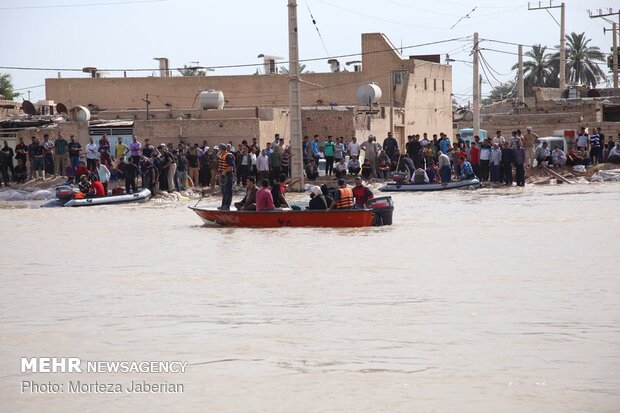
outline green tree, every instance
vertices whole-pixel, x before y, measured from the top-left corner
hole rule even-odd
[[[547,84],[552,73],[552,68],[550,62],[551,54],[546,53],[547,47],[539,44],[533,46],[531,50],[527,51],[524,55],[531,59],[523,62],[524,80],[524,87],[526,96],[531,96],[531,88],[537,86],[544,86]],[[518,64],[515,64],[512,68],[512,70],[518,70]]]
[[[482,100],[482,104],[487,104],[491,103],[495,101],[516,97],[516,85],[515,81],[509,81],[493,88],[490,93],[488,97]]]
[[[14,91],[14,87],[12,83],[11,75],[7,73],[2,73],[4,74],[0,74],[0,95],[5,96],[3,97],[8,100],[12,100],[20,95]]]
[[[183,69],[177,69],[180,74],[185,77],[197,76],[201,75],[199,73],[199,68],[185,65],[183,65]]]
[[[289,70],[288,67],[282,66],[280,66],[279,71],[279,73],[284,74],[289,74]],[[306,65],[304,64],[299,64],[299,73],[305,73]]]
[[[586,38],[585,33],[578,34],[574,32],[566,36],[566,79],[567,83],[584,84],[595,87],[599,81],[605,79],[605,74],[597,62],[604,62],[604,54],[600,51],[599,47],[588,45],[591,39]],[[547,86],[556,87],[559,85],[559,52],[552,54],[549,61],[552,69]]]

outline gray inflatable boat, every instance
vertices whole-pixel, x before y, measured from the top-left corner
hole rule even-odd
[[[103,197],[81,198],[74,198],[75,190],[70,186],[64,185],[56,188],[56,195],[58,199],[54,200],[40,206],[43,207],[51,207],[58,206],[71,207],[90,206],[129,203],[147,202],[151,196],[151,191],[145,187],[138,192],[133,194],[112,195]]]
[[[481,186],[480,182],[478,178],[470,179],[457,181],[453,181],[444,184],[440,183],[434,184],[417,184],[405,183],[389,182],[379,188],[379,191],[386,192],[411,191],[417,192],[420,191],[438,191],[454,189],[477,188]]]

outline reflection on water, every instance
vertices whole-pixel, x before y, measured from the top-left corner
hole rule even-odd
[[[620,219],[616,212],[620,199],[619,185],[533,187],[437,193],[396,194],[393,227],[337,230],[309,228],[235,229],[204,226],[186,204],[149,204],[66,209],[40,209],[36,203],[4,203],[0,212],[2,251],[0,258],[0,315],[2,330],[0,345],[0,394],[4,411],[137,411],[373,411],[469,411],[612,412],[620,405],[620,329],[618,265]],[[184,394],[148,395],[20,395],[19,382],[24,379],[53,380],[57,376],[19,373],[20,356],[77,356],[88,360],[187,360],[189,365],[185,375],[156,374],[59,376],[64,379],[111,381],[147,380],[185,383]],[[305,196],[292,194],[291,198],[302,202]]]

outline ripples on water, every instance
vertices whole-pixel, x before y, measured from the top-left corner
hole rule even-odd
[[[396,208],[392,227],[337,230],[311,228],[254,230],[206,227],[184,204],[151,204],[68,209],[39,209],[35,203],[4,203],[0,212],[2,251],[0,257],[0,318],[2,322],[0,394],[7,411],[159,411],[378,411],[612,412],[620,406],[620,288],[618,263],[620,225],[618,184],[534,187],[417,194],[394,194]],[[80,377],[103,381],[143,379],[185,383],[184,395],[19,395],[19,356],[76,356],[93,360],[188,360],[188,372],[175,376],[116,376]],[[49,375],[35,375],[37,380],[50,380]]]

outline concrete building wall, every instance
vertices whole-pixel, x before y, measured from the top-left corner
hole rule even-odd
[[[364,33],[362,37],[362,72],[308,73],[302,75],[301,92],[303,106],[356,106],[356,88],[367,83],[374,82],[382,88],[382,96],[378,103],[383,106],[393,106],[404,109],[403,119],[394,119],[394,124],[402,134],[447,130],[451,122],[451,67],[422,60],[404,58],[382,33]],[[122,113],[128,109],[137,111],[131,113],[134,119],[139,119],[145,108],[144,98],[149,95],[152,119],[161,120],[166,116],[170,119],[177,117],[186,117],[186,111],[199,108],[198,95],[200,91],[211,89],[223,91],[227,108],[243,108],[260,111],[264,108],[288,107],[288,75],[275,75],[208,76],[202,77],[78,78],[46,79],[46,97],[71,107],[77,105],[94,105],[109,112],[106,116],[113,113],[119,119],[124,118]],[[255,117],[265,120],[261,115],[233,115],[225,111],[203,111],[197,115],[200,119],[232,117],[238,118]],[[427,79],[427,90],[421,90],[423,79]],[[159,109],[174,109],[173,113],[156,111]],[[435,82],[444,86],[435,90],[432,86]],[[401,83],[393,81],[398,71]],[[377,121],[380,125],[388,117]],[[308,128],[320,127],[316,123]]]

